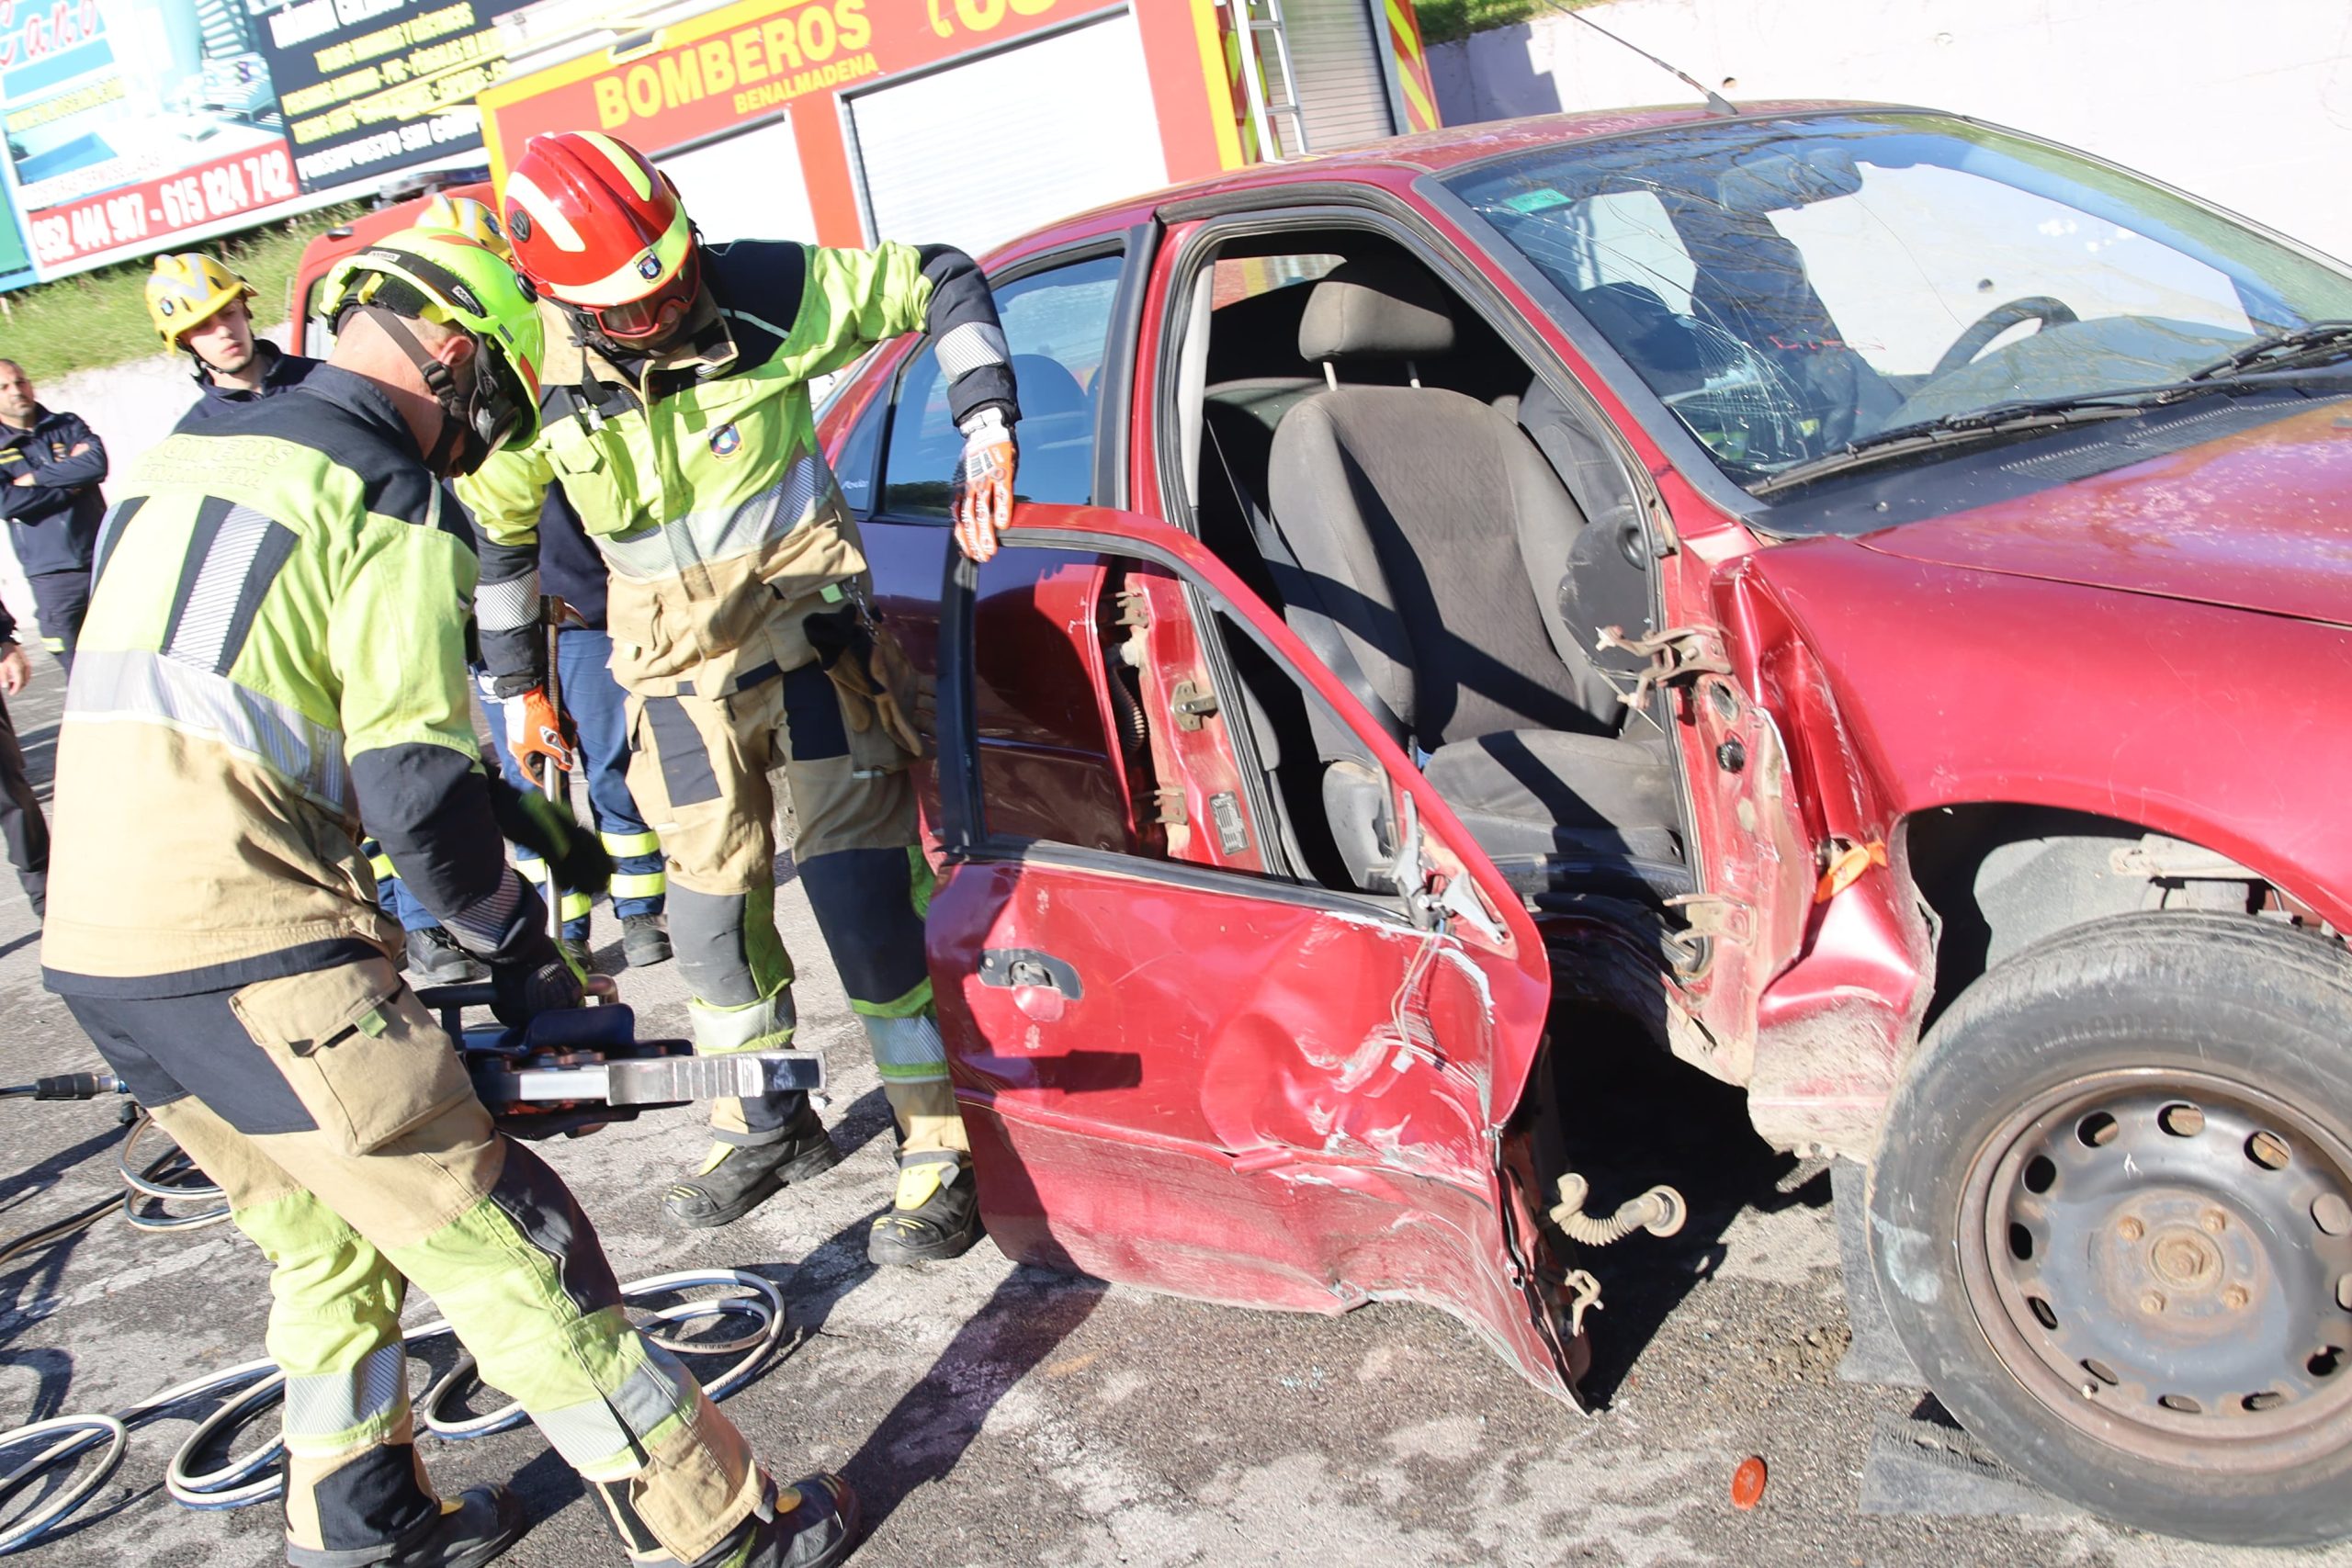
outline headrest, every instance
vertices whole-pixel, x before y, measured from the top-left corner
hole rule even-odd
[[[1401,264],[1353,261],[1344,263],[1314,285],[1299,326],[1299,352],[1309,362],[1361,358],[1421,358],[1451,352],[1456,339],[1448,302],[1440,286],[1419,267]]]

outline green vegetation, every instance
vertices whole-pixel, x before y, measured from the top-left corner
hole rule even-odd
[[[1475,33],[1523,21],[1548,8],[1539,0],[1417,0],[1416,10],[1425,43],[1430,45],[1461,40]],[[1588,0],[1566,0],[1572,6]]]
[[[1519,23],[1562,9],[1576,10],[1607,3],[1607,0],[1559,0],[1556,7],[1544,0],[1417,0],[1416,11],[1426,45],[1462,40],[1476,33]]]
[[[37,388],[66,373],[153,355],[162,351],[145,310],[142,288],[152,269],[152,257],[143,257],[0,296],[0,354],[21,363]],[[300,254],[311,237],[364,211],[357,204],[331,207],[203,244],[255,288],[255,324],[266,327],[284,320]]]

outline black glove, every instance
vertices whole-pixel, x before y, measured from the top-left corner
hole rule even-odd
[[[557,886],[567,891],[594,895],[606,890],[613,872],[613,860],[595,834],[582,829],[566,808],[537,791],[518,790],[500,774],[493,761],[484,760],[492,795],[493,817],[501,835],[509,841],[536,853],[551,867]]]
[[[520,1031],[538,1013],[584,1006],[585,996],[582,979],[545,931],[535,931],[527,937],[514,943],[514,956],[492,962],[492,1012],[503,1025]]]

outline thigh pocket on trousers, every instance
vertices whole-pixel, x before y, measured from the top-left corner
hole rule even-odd
[[[379,959],[323,971],[254,983],[235,992],[230,1006],[256,1043],[284,1076],[323,1134],[345,1155],[366,1155],[433,1119],[470,1095],[472,1087],[452,1043],[388,962]]]
[[[628,782],[641,807],[657,795],[662,806],[656,829],[669,827],[679,809],[720,801],[723,794],[708,742],[681,697],[651,695],[631,698],[630,749],[635,755]]]

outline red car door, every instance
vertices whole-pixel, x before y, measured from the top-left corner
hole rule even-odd
[[[952,559],[942,601],[939,650],[940,830],[949,869],[930,907],[929,958],[956,1089],[974,1143],[984,1216],[1000,1247],[1015,1258],[1204,1300],[1334,1313],[1372,1299],[1417,1299],[1464,1317],[1539,1384],[1564,1394],[1581,1363],[1527,1201],[1502,1158],[1503,1141],[1541,1043],[1551,984],[1544,948],[1520,902],[1415,769],[1272,613],[1193,538],[1131,513],[1031,504],[986,569]],[[1151,769],[1151,832],[1132,853],[1057,840],[978,769],[992,670],[1045,628],[1090,648],[1080,661],[1124,688],[1104,705],[1135,716],[1134,766]],[[1209,622],[1254,641],[1262,661],[1344,722],[1388,780],[1400,851],[1395,896],[1340,891],[1266,870],[1258,850],[1284,837],[1271,792],[1246,785],[1265,748],[1247,731],[1257,710]],[[1103,597],[1088,604],[1042,591],[1025,633],[1009,604],[1044,559],[1093,559],[1074,576]]]

